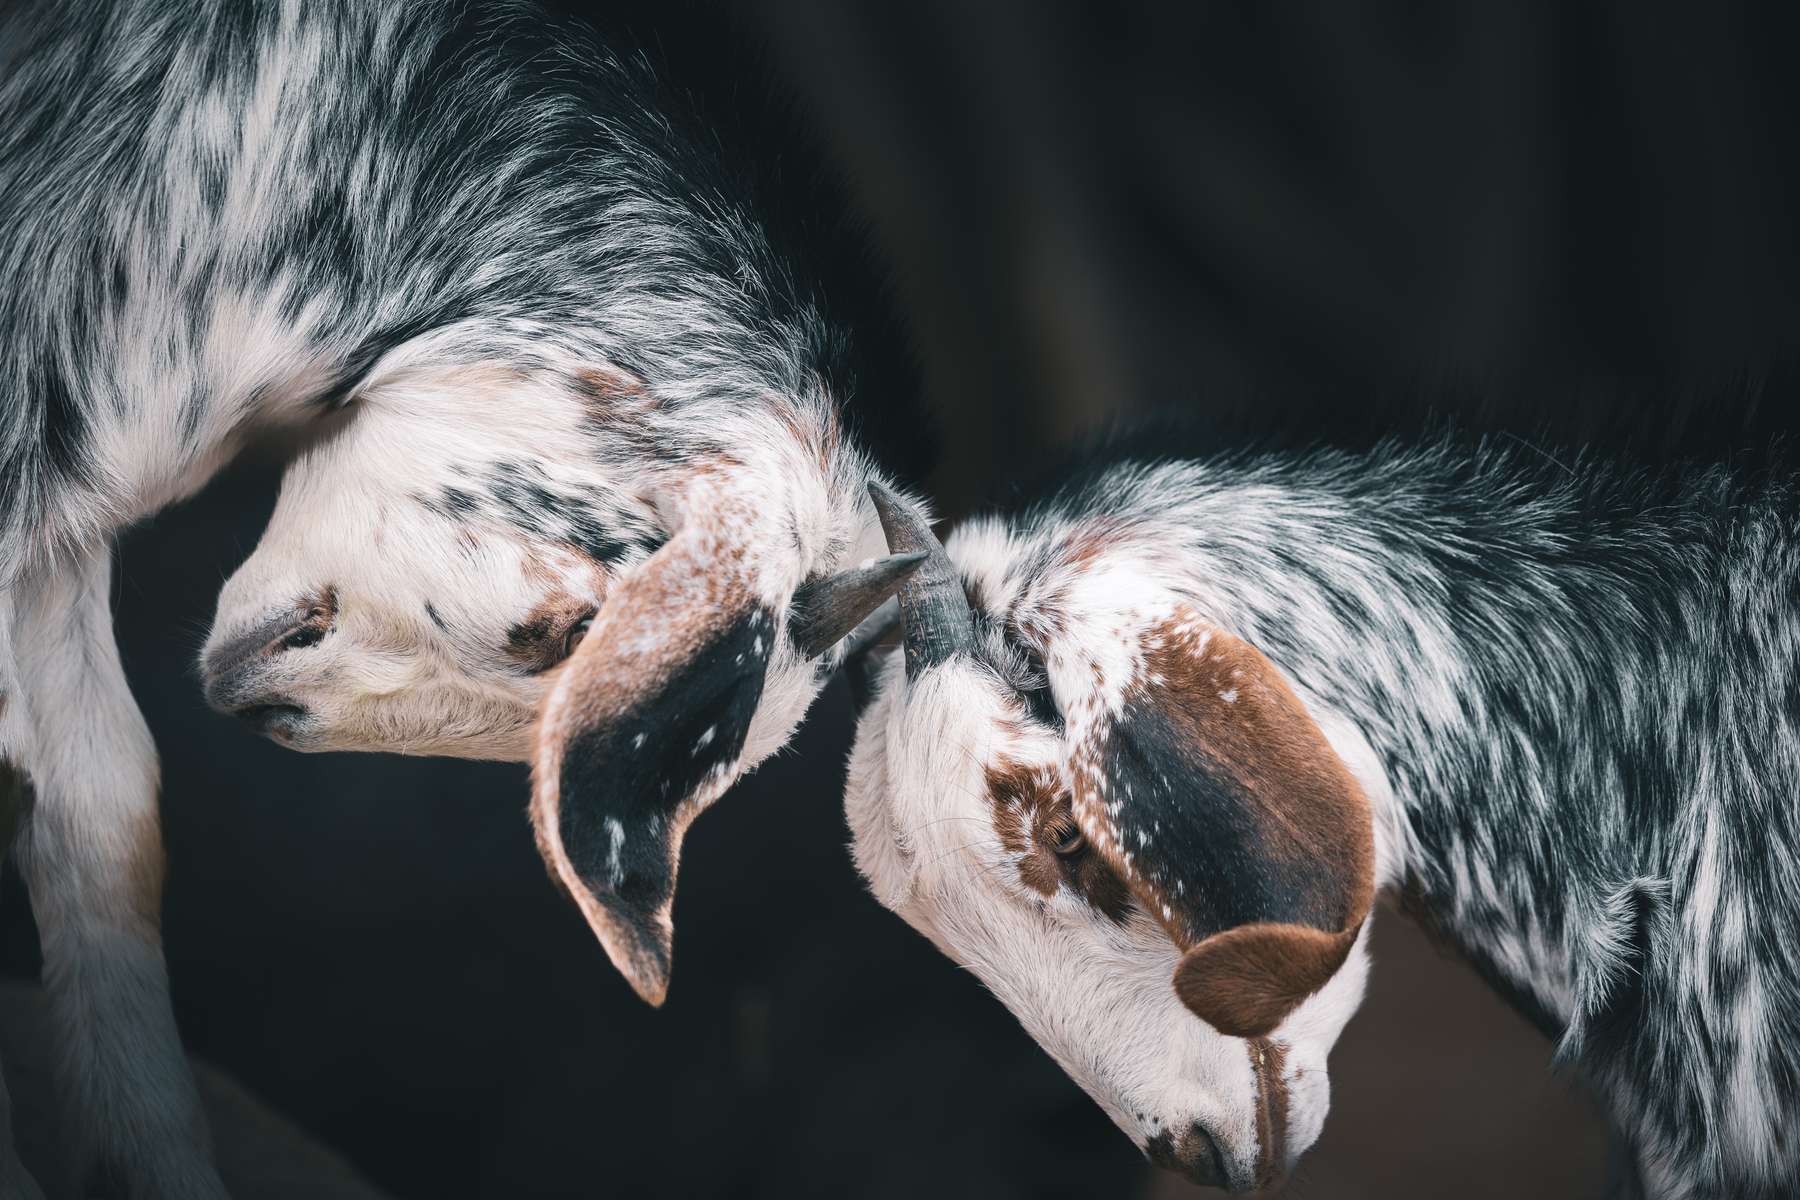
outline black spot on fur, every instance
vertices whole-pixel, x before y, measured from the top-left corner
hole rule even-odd
[[[57,368],[41,360],[32,366],[27,376],[27,390],[36,396],[42,405],[43,443],[48,461],[57,475],[66,479],[78,473],[87,456],[88,416],[71,392],[68,380]]]

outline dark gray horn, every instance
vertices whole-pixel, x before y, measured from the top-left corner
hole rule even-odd
[[[807,659],[818,658],[850,633],[894,595],[905,579],[929,557],[924,551],[891,555],[857,568],[801,584],[793,596],[794,611],[789,627],[791,640]]]
[[[925,560],[899,588],[899,603],[904,625],[905,666],[908,678],[917,678],[922,671],[959,652],[972,649],[975,637],[973,616],[959,578],[945,550],[919,512],[882,485],[872,482],[868,488],[892,552],[925,552]]]

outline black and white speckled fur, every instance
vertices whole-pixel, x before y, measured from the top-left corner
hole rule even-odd
[[[1659,1197],[1794,1195],[1800,1179],[1800,953],[1791,932],[1800,897],[1800,508],[1790,477],[1718,467],[1648,475],[1600,461],[1558,461],[1530,449],[1446,440],[1417,447],[1173,461],[1119,454],[1100,458],[1022,514],[966,522],[946,542],[979,609],[1035,651],[1058,635],[1036,625],[1082,573],[1114,572],[1110,594],[1128,607],[1138,590],[1167,591],[1270,656],[1324,725],[1347,722],[1374,753],[1357,771],[1375,806],[1379,877],[1558,1039],[1556,1058],[1593,1085],[1637,1165],[1625,1189]],[[1061,1057],[1104,1064],[1105,1046],[1085,1046]],[[1068,628],[1060,637],[1104,636],[1099,625]]]
[[[265,578],[291,590],[250,596],[215,629],[215,644],[249,644],[277,610],[342,618],[342,639],[383,646],[382,670],[352,676],[366,693],[410,688],[435,700],[409,715],[342,719],[363,747],[523,757],[531,712],[554,678],[502,658],[507,630],[551,590],[594,603],[681,526],[715,521],[712,549],[735,558],[758,619],[783,623],[796,583],[881,547],[864,489],[872,468],[837,422],[851,388],[840,336],[770,243],[715,141],[646,65],[525,4],[170,1],[24,5],[0,22],[0,470],[0,752],[31,776],[37,803],[18,849],[44,938],[47,982],[69,1041],[66,1096],[83,1158],[132,1196],[219,1194],[169,1009],[155,922],[160,880],[154,747],[127,690],[109,628],[110,535],[198,489],[248,440],[281,431],[325,432],[281,502],[294,521],[362,540],[324,567],[353,577]],[[726,769],[742,771],[785,739],[823,675],[783,643],[772,659],[752,735]],[[406,574],[405,552],[451,573],[438,592],[337,590]],[[454,587],[505,567],[525,584]]]

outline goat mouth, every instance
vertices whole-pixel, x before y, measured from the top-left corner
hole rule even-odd
[[[247,723],[259,733],[279,739],[292,735],[297,724],[306,717],[306,709],[299,705],[286,702],[265,702],[238,707],[231,714]]]
[[[1265,1038],[1249,1040],[1248,1051],[1256,1083],[1258,1151],[1255,1185],[1263,1190],[1280,1181],[1285,1173],[1287,1162],[1287,1133],[1289,1100],[1286,1081],[1283,1076],[1287,1045]]]

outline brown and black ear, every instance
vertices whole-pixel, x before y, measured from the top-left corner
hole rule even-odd
[[[1146,636],[1141,660],[1118,707],[1072,721],[1074,813],[1085,835],[1184,952],[1173,983],[1185,1005],[1221,1032],[1238,1037],[1264,1037],[1341,967],[1372,905],[1374,854],[1368,799],[1277,669],[1255,648],[1182,610]]]
[[[644,1000],[659,1005],[666,996],[671,967],[672,911],[680,849],[688,825],[752,764],[743,760],[746,738],[763,696],[769,662],[783,636],[802,657],[817,658],[884,602],[917,564],[917,556],[898,556],[805,583],[784,603],[791,620],[755,592],[751,564],[776,549],[738,541],[747,522],[724,526],[717,507],[706,509],[614,588],[542,704],[535,736],[531,814],[539,848],[552,874],[570,894],[614,963]]]
[[[643,999],[659,1005],[666,995],[671,964],[671,914],[680,846],[690,821],[736,779],[747,731],[761,699],[769,658],[776,644],[776,615],[754,597],[746,574],[720,558],[718,531],[696,522],[678,533],[614,590],[544,702],[536,730],[531,814],[540,850],[553,875],[572,896],[610,957]]]

